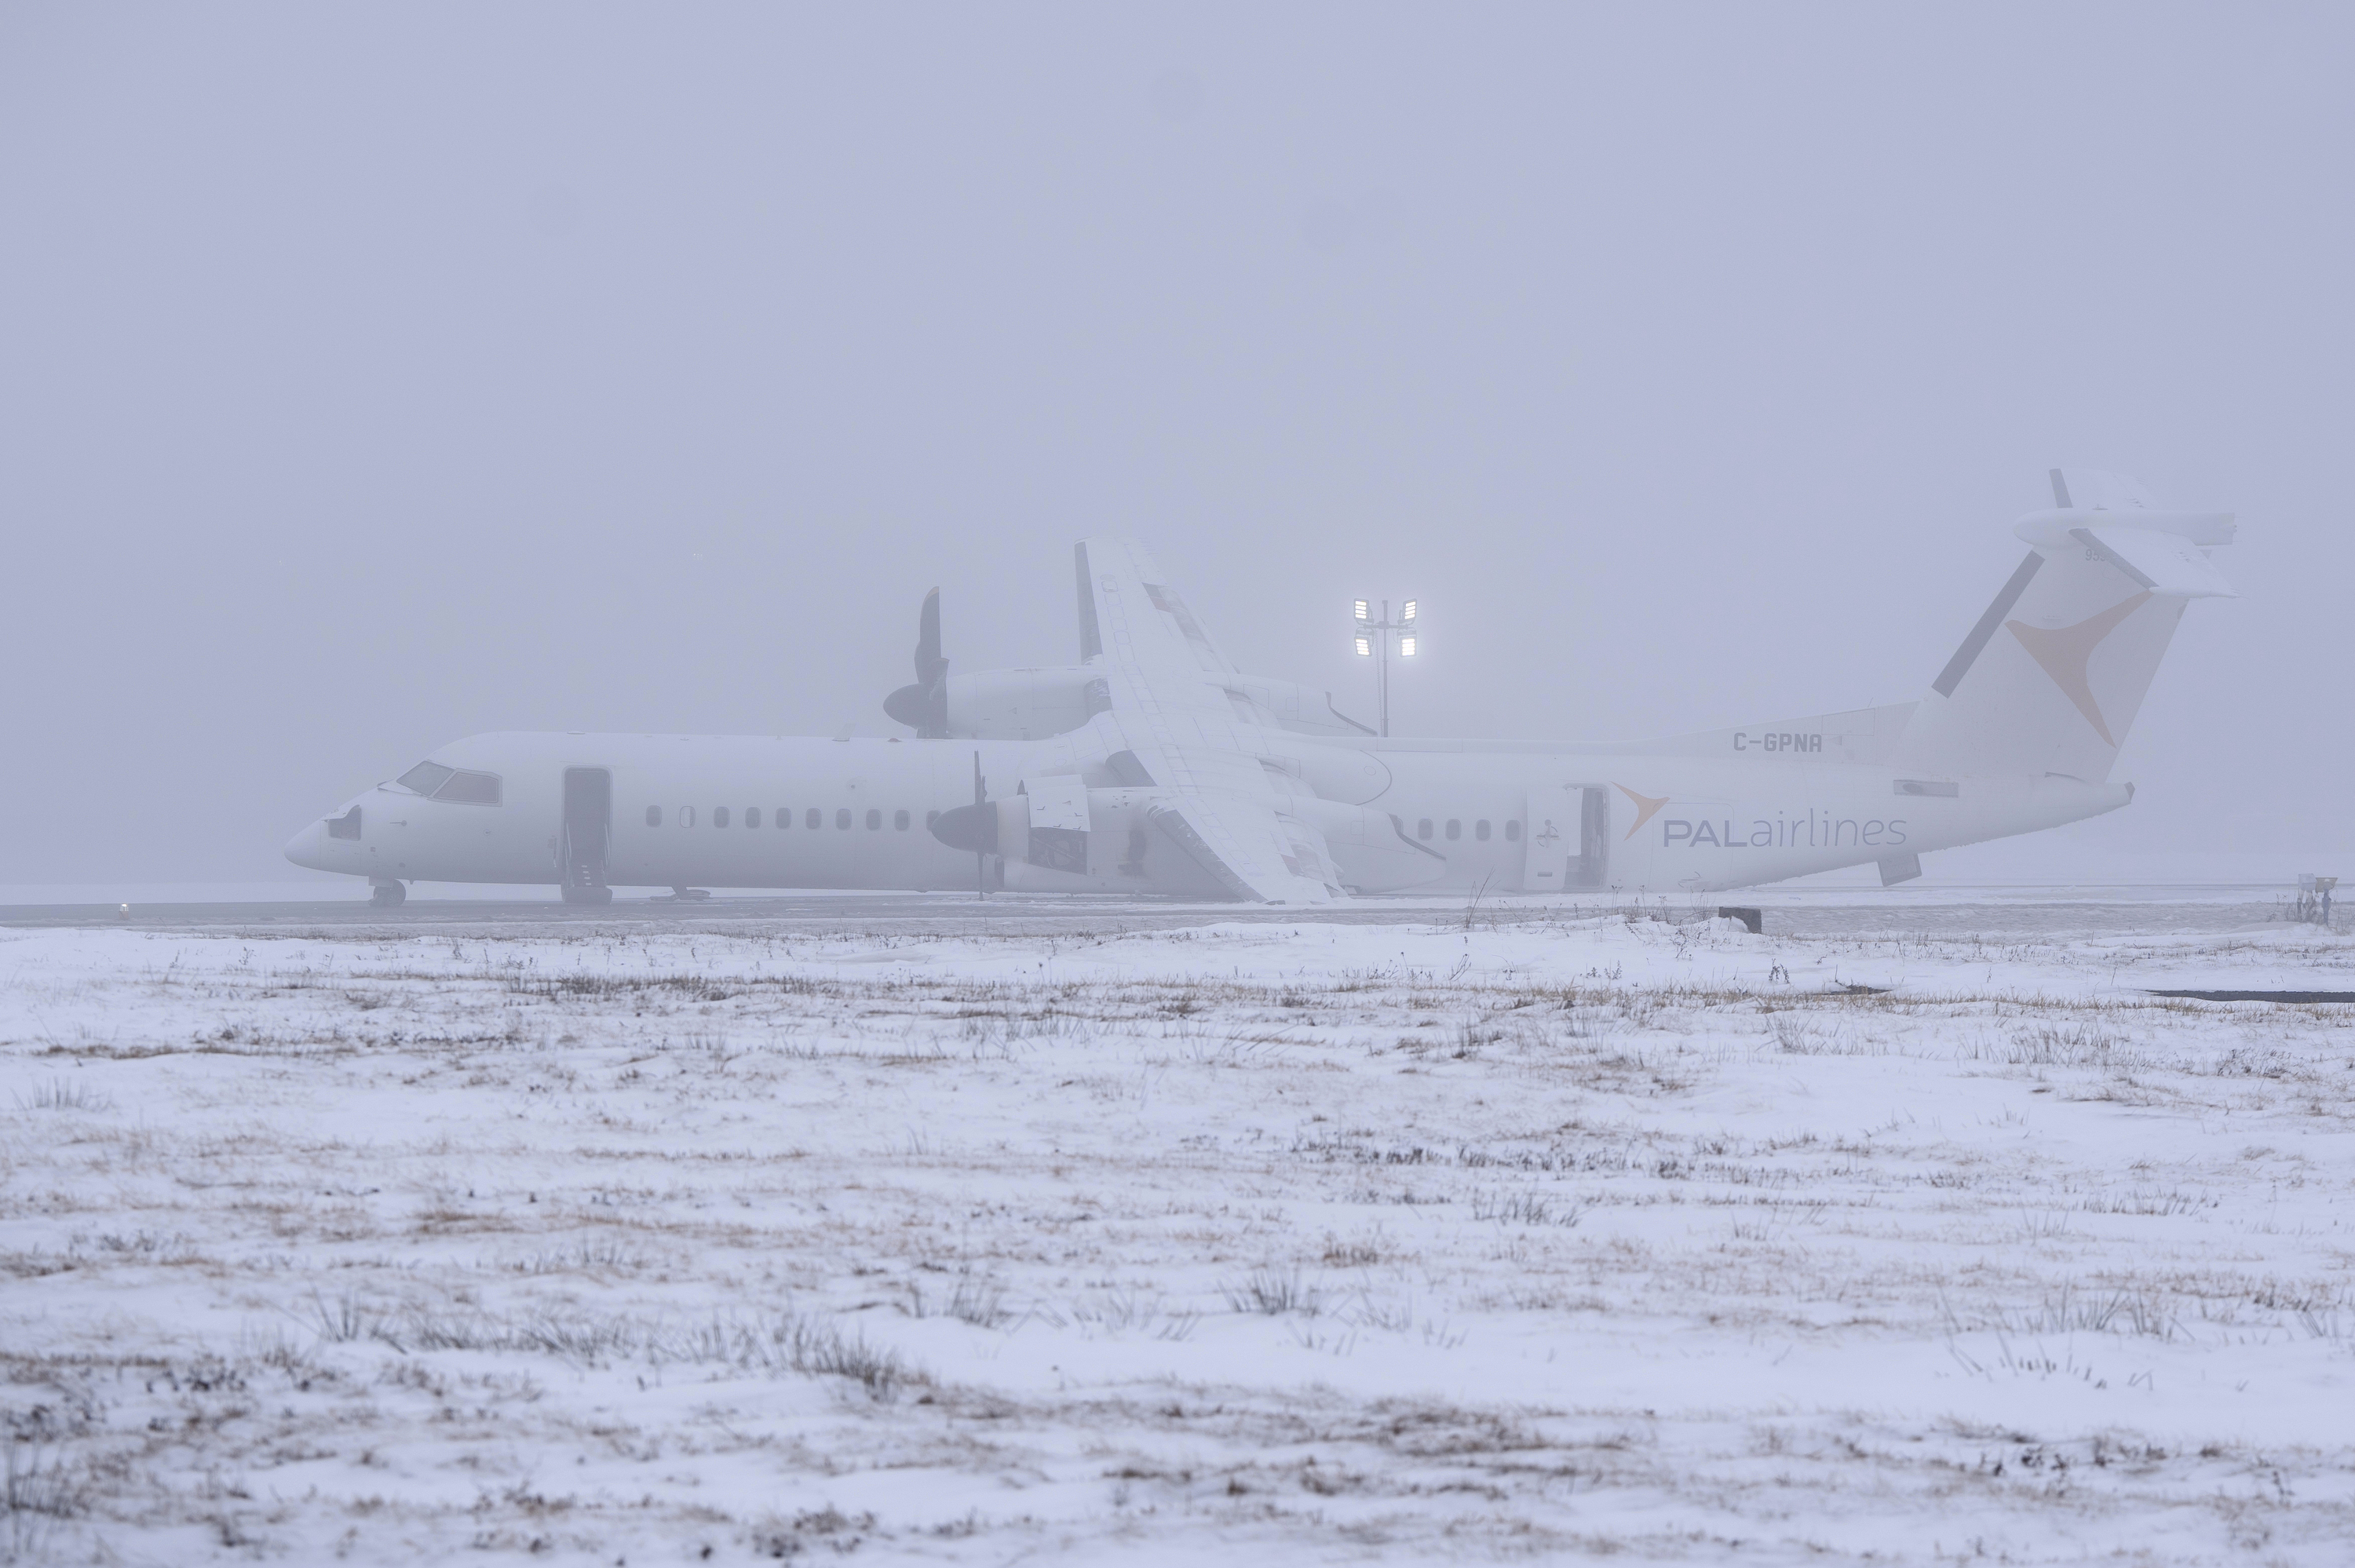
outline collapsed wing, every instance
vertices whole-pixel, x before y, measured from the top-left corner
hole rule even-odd
[[[1325,903],[1340,892],[1329,850],[1319,830],[1290,808],[1295,793],[1290,774],[1269,762],[1257,735],[1275,725],[1243,689],[1235,671],[1143,549],[1124,539],[1092,539],[1077,546],[1084,648],[1092,643],[1101,658],[1108,710],[1098,722],[1114,726],[1137,770],[1170,798],[1153,818],[1202,868],[1239,897],[1274,903]]]

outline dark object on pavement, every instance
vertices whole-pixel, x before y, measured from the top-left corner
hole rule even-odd
[[[2264,1001],[2286,1004],[2355,1003],[2355,991],[2238,991],[2158,990],[2147,993],[2160,997],[2216,1001]]]

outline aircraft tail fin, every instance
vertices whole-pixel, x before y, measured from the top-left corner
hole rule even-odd
[[[2208,552],[2234,537],[2231,514],[2160,511],[2132,481],[2095,471],[2052,471],[2056,508],[2023,517],[2014,530],[2031,548],[1916,707],[1896,748],[1898,766],[1932,777],[1998,773],[2058,774],[2096,783],[2106,779],[2190,599],[2232,595]]]

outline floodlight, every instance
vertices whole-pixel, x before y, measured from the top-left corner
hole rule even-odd
[[[1353,644],[1356,656],[1375,661],[1375,684],[1380,708],[1379,736],[1388,736],[1391,678],[1390,660],[1393,652],[1404,659],[1418,655],[1421,641],[1417,633],[1419,600],[1404,600],[1397,620],[1393,620],[1392,600],[1381,600],[1380,620],[1375,618],[1371,599],[1352,599],[1352,609],[1355,623]]]

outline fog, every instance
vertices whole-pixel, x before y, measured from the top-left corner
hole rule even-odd
[[[2350,16],[2342,7],[1530,8],[219,7],[135,11],[17,4],[0,13],[0,885],[285,878],[288,833],[447,739],[494,727],[896,734],[879,702],[908,679],[919,600],[937,584],[955,670],[1074,658],[1071,542],[1095,532],[1142,537],[1241,667],[1318,684],[1370,715],[1372,675],[1348,649],[1349,598],[1421,599],[1428,652],[1395,680],[1398,733],[1616,739],[1919,696],[2019,559],[2013,518],[2048,503],[2053,464],[2129,472],[2165,501],[2237,511],[2243,540],[2221,559],[2244,598],[2193,604],[2116,769],[2141,795],[2075,842],[2133,852],[2344,852],[2350,348]]]

